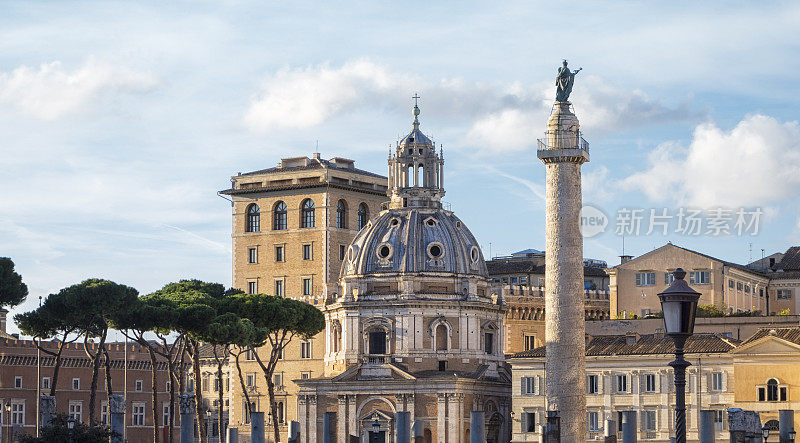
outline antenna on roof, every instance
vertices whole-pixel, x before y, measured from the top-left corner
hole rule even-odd
[[[748,263],[752,263],[752,242],[750,242],[749,245],[749,258]]]

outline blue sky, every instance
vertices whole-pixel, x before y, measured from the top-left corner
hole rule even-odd
[[[800,105],[800,4],[789,2],[672,2],[665,4],[626,2],[437,2],[102,2],[0,2],[0,254],[12,257],[31,290],[30,300],[13,312],[35,307],[37,298],[93,275],[129,284],[146,293],[183,277],[230,283],[230,206],[215,193],[228,186],[231,174],[273,166],[282,157],[312,154],[318,141],[322,157],[344,156],[355,159],[359,167],[383,173],[388,146],[410,129],[411,94],[420,93],[422,130],[445,147],[447,200],[483,245],[485,254],[501,255],[525,248],[544,248],[543,167],[534,154],[554,97],[553,78],[562,58],[582,69],[571,97],[593,157],[584,167],[584,202],[606,213],[611,223],[605,233],[585,240],[585,255],[616,263],[623,241],[612,231],[619,208],[665,209],[763,208],[757,235],[685,235],[673,232],[625,237],[626,252],[637,256],[668,241],[739,263],[759,257],[800,243],[800,127],[797,122]]]

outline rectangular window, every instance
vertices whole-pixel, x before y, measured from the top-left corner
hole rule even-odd
[[[765,392],[765,388],[763,387],[759,387],[758,390],[758,401],[765,401],[766,399]]]
[[[722,391],[723,389],[723,373],[719,372],[714,372],[716,373],[712,373],[712,390],[715,391]]]
[[[667,285],[667,286],[673,283],[674,279],[674,276],[672,272],[666,272],[665,275],[665,285]]]
[[[273,383],[276,388],[282,388],[283,386],[283,373],[276,373],[274,374],[273,375]]]
[[[536,412],[523,412],[523,416],[522,418],[524,426],[523,427],[523,432],[530,433],[537,431],[536,426]]]
[[[143,380],[136,380],[135,383],[135,391],[139,392],[143,391]]]
[[[73,419],[80,422],[82,418],[82,403],[75,403],[71,402],[68,406],[68,410],[69,418]]]
[[[587,389],[589,394],[599,394],[599,376],[595,374],[591,374],[593,375],[588,375],[587,380]]]
[[[587,413],[587,423],[589,431],[593,431],[595,432],[599,430],[599,415],[597,411],[591,411]]]
[[[644,392],[646,392],[651,393],[656,392],[656,378],[655,374],[644,374]]]
[[[75,390],[80,390],[80,378],[73,378],[72,381],[72,389]]]
[[[715,430],[720,431],[724,431],[725,427],[725,411],[723,410],[715,410],[714,419]]]
[[[442,360],[438,361],[438,369],[441,373],[442,372],[447,370],[447,361],[445,360]]]
[[[256,359],[255,356],[254,352],[252,349],[248,349],[250,350],[245,351],[244,355],[244,359],[247,361],[253,361]]]
[[[527,285],[527,277],[519,277],[519,281],[520,285]]]
[[[517,277],[511,277],[510,280],[510,284],[517,284]]]
[[[738,291],[742,291],[743,289],[743,283],[741,282],[737,282],[736,285]]]
[[[41,381],[41,389],[50,389],[51,378],[49,377],[43,377]]]
[[[311,377],[311,372],[305,371],[303,372],[301,372],[301,379],[310,379]]]
[[[22,402],[11,402],[11,425],[25,425],[25,404]]]
[[[525,346],[524,350],[526,351],[535,349],[535,336],[533,335],[525,335],[524,338],[524,346]]]
[[[274,281],[274,289],[275,287],[274,294],[276,296],[283,297],[284,295],[284,281],[281,279]]]
[[[690,271],[690,284],[710,284],[710,271],[704,270],[706,271]]]
[[[110,423],[110,414],[108,402],[104,401],[101,405],[101,410],[100,417],[101,425],[108,426]]]
[[[750,285],[745,285],[744,288],[744,292],[746,293],[750,293]]]
[[[339,245],[339,259],[340,261],[344,261],[346,253],[346,246],[344,245]]]
[[[644,413],[645,431],[653,432],[657,430],[656,417],[656,411],[652,410],[645,410]]]
[[[23,377],[21,376],[16,376],[14,380],[14,385],[16,389],[18,389],[22,388],[23,382]]]
[[[257,285],[257,281],[252,281],[248,282],[248,293],[251,294],[255,294],[258,292]]]
[[[636,286],[655,286],[655,272],[639,272],[635,274],[636,282]]]
[[[203,374],[202,378],[201,379],[201,390],[205,392],[209,391],[210,377],[208,374]]]
[[[311,260],[313,259],[312,250],[312,245],[310,244],[305,244],[303,245],[302,246],[302,254],[303,260]]]
[[[250,423],[251,412],[258,412],[258,410],[255,402],[251,402],[249,409],[247,403],[247,401],[243,402],[244,415],[245,423],[248,424]]]
[[[537,389],[537,377],[521,377],[521,391],[523,395],[536,395],[538,390]]]
[[[162,406],[162,426],[167,426],[169,425],[170,413],[170,407],[169,403],[164,403]]]
[[[779,289],[776,291],[776,295],[777,299],[791,299],[792,297],[792,290],[790,289]]]
[[[219,392],[221,387],[220,385],[220,381],[219,379],[215,377],[214,379],[213,388],[214,386],[213,391],[215,392]]]
[[[283,245],[276,245],[275,248],[275,261],[278,262],[284,262],[285,260],[284,247]]]
[[[735,287],[735,281],[729,278],[728,283],[729,288],[734,289]]]
[[[132,415],[133,419],[132,424],[134,426],[144,426],[145,422],[145,407],[144,403],[134,403],[132,407]]]
[[[247,373],[245,379],[245,384],[247,387],[251,387],[255,386],[256,373]]]
[[[303,278],[302,281],[302,295],[311,295],[312,293],[312,282],[311,278]]]
[[[787,401],[787,387],[781,387],[779,388],[780,396],[780,401],[783,402]]]
[[[622,374],[616,376],[616,384],[617,392],[621,393],[625,393],[628,391],[627,382],[627,375]]]
[[[252,264],[258,263],[258,257],[257,248],[255,247],[252,247],[248,248],[248,262]]]
[[[493,333],[487,332],[484,334],[485,346],[485,353],[488,354],[493,354],[494,352],[493,341],[494,337]]]
[[[302,341],[300,344],[300,357],[303,359],[308,359],[312,358],[312,343],[309,341]]]

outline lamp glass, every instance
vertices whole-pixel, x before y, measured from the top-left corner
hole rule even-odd
[[[763,438],[766,440],[769,436],[770,432],[769,428],[767,426],[763,426],[762,429]]]

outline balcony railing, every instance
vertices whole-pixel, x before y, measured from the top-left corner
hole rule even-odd
[[[386,363],[387,361],[388,356],[384,355],[367,355],[363,357],[363,362],[367,364],[371,364],[375,365],[382,364]]]
[[[577,137],[573,136],[565,137],[559,137],[557,140],[557,146],[551,146],[547,144],[547,142],[541,139],[537,139],[538,147],[538,151],[541,151],[557,149],[580,149],[589,152],[589,144],[579,133]]]

